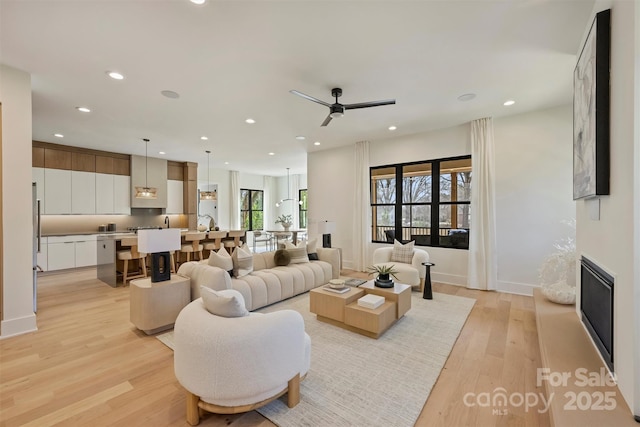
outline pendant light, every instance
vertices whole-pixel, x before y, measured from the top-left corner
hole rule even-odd
[[[213,200],[217,200],[217,193],[214,191],[206,190],[208,191],[200,191],[200,200],[207,200],[211,201]],[[209,172],[210,171],[209,164],[209,160],[211,151],[207,150],[206,149],[207,157],[207,189],[211,188],[210,187]]]
[[[145,138],[143,140],[145,143],[145,186],[143,187],[135,186],[136,192],[135,197],[139,199],[157,199],[157,188],[148,186],[148,147],[149,139]]]
[[[276,203],[276,207],[280,207],[284,202],[289,201],[296,202],[301,205],[304,203],[302,201],[298,201],[298,199],[292,198],[290,196],[290,168],[287,168],[287,198],[283,199]]]

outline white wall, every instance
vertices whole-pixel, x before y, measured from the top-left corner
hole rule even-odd
[[[501,118],[494,121],[496,173],[498,269],[499,290],[531,295],[533,287],[538,285],[538,270],[544,258],[552,252],[554,242],[573,233],[560,222],[574,217],[574,210],[571,189],[571,153],[572,111],[570,105],[547,110]],[[346,268],[352,268],[351,230],[356,222],[352,217],[352,204],[355,178],[352,170],[354,147],[342,148],[311,153],[308,157],[309,197],[309,221],[329,219],[337,221],[337,232],[332,236],[333,246],[342,247],[343,263]],[[465,124],[458,126],[426,133],[373,142],[370,145],[370,165],[375,166],[464,155],[470,154],[470,126]],[[436,266],[431,270],[433,281],[465,286],[467,282],[468,250],[425,247]],[[385,244],[370,244],[369,259],[375,248]]]
[[[575,206],[572,200],[572,106],[560,107],[524,114],[494,119],[496,183],[496,204],[498,271],[498,289],[518,293],[531,294],[531,287],[539,284],[538,270],[546,257],[555,251],[553,244],[562,237],[575,237],[575,230],[562,222],[575,218]]]
[[[30,74],[0,64],[0,101],[2,105],[2,162],[3,184],[2,192],[3,208],[3,318],[0,328],[1,338],[36,330],[37,326],[32,304],[33,293],[32,288],[32,211],[31,142],[32,138],[31,87]]]
[[[600,197],[600,220],[590,220],[587,201],[581,200],[576,201],[576,212],[577,228],[576,232],[577,254],[586,256],[614,276],[614,366],[617,374],[619,388],[629,406],[633,409],[634,397],[634,382],[640,374],[640,366],[634,367],[634,345],[636,337],[634,331],[640,327],[634,320],[634,310],[640,309],[634,291],[640,284],[634,280],[634,263],[638,262],[639,248],[634,245],[633,235],[638,226],[634,219],[634,201],[639,198],[640,185],[636,182],[634,187],[634,159],[639,155],[637,137],[634,133],[634,75],[639,71],[635,65],[634,33],[637,29],[635,19],[634,2],[624,1],[597,2],[593,12],[611,8],[612,22],[611,76],[610,89],[611,102],[610,121],[610,195]],[[635,411],[640,415],[640,407],[636,406]],[[576,309],[579,310],[579,294]]]

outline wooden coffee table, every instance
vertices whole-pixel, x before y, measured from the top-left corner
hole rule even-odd
[[[372,280],[356,288],[353,288],[342,294],[326,290],[322,287],[311,289],[310,294],[310,311],[316,314],[318,320],[373,338],[378,338],[411,308],[411,286],[404,284],[395,284],[393,288],[381,288],[375,287]],[[375,309],[369,309],[358,305],[357,300],[367,294],[373,294],[385,297],[385,302],[379,307]]]

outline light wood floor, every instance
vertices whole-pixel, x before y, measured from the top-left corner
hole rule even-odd
[[[98,280],[94,269],[39,277],[38,331],[0,341],[0,426],[154,426],[185,426],[185,394],[174,377],[172,352],[156,339],[138,331],[129,321],[129,288],[110,288]],[[494,414],[491,407],[469,407],[464,404],[465,393],[489,393],[501,386],[509,393],[545,392],[535,386],[536,371],[540,361],[532,298],[491,292],[473,291],[454,286],[434,284],[434,291],[473,298],[477,301],[445,366],[417,422],[417,426],[548,426],[548,415],[509,406],[507,414]],[[210,415],[201,421],[201,426],[270,426],[274,425],[254,411],[246,414],[227,416]],[[344,271],[344,275],[362,276],[362,273]]]

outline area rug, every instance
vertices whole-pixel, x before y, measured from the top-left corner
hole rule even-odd
[[[474,299],[434,293],[433,300],[425,300],[416,292],[412,296],[412,306],[408,313],[376,340],[319,321],[309,310],[309,295],[305,294],[257,311],[262,313],[291,308],[301,313],[305,321],[305,328],[312,341],[311,368],[306,378],[301,384],[301,402],[290,410],[286,404],[286,396],[257,410],[280,427],[321,426],[413,426],[417,419],[429,395],[474,304]],[[173,330],[156,337],[172,349]]]

